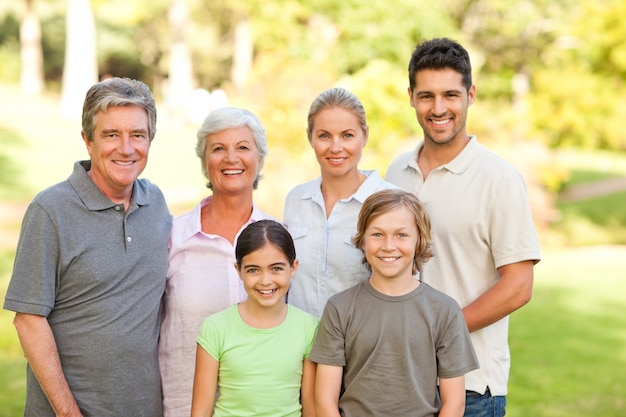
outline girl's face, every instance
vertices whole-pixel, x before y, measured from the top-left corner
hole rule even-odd
[[[339,107],[332,107],[320,111],[314,118],[310,141],[315,153],[323,176],[341,176],[356,172],[358,164],[361,158],[363,148],[367,142],[368,131],[364,132],[357,116],[349,110]]]
[[[381,214],[370,221],[365,230],[363,244],[363,250],[367,261],[372,268],[372,279],[392,279],[400,277],[411,277],[416,248],[419,241],[418,231],[414,216],[408,208],[403,206]]]
[[[291,266],[283,251],[275,245],[267,242],[263,247],[243,257],[240,265],[236,266],[248,297],[248,301],[259,306],[268,308],[273,307],[284,302],[284,298],[289,288],[291,280],[295,274],[298,264],[297,259]]]

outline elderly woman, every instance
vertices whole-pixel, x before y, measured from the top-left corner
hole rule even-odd
[[[190,212],[182,215],[174,220],[169,251],[169,265],[163,307],[159,356],[163,388],[164,417],[184,416],[189,417],[190,413],[195,364],[196,341],[203,319],[245,299],[246,295],[234,265],[236,261],[234,247],[238,234],[249,224],[259,220],[273,218],[258,209],[253,202],[253,191],[257,186],[265,157],[268,152],[265,131],[257,117],[247,110],[230,107],[214,110],[204,121],[197,134],[196,152],[202,163],[202,171],[208,180],[207,187],[212,190],[212,195],[205,198]]]
[[[365,199],[376,191],[397,187],[384,181],[376,170],[358,170],[358,165],[369,134],[364,107],[354,94],[342,88],[332,88],[321,93],[311,104],[308,116],[307,137],[320,166],[321,176],[315,180],[297,186],[288,193],[284,209],[284,221],[293,238],[300,265],[288,294],[288,302],[319,318],[329,297],[353,286],[371,275],[362,261],[363,253],[352,244],[352,237],[356,232],[358,214]]]

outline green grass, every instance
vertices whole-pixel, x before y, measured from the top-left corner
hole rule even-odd
[[[622,209],[626,206],[626,189],[599,197],[573,201],[565,201],[557,200],[557,208],[560,213],[560,219],[551,226],[551,233],[561,235],[560,240],[571,246],[607,244],[613,244],[622,245],[626,244],[626,210]],[[595,182],[626,175],[616,171],[595,171],[588,169],[572,169],[570,180],[565,184],[564,191],[577,185]],[[622,163],[626,166],[626,158],[622,157]]]
[[[615,417],[626,415],[626,381],[622,373],[626,366],[626,305],[624,301],[626,283],[624,279],[626,247],[597,247],[548,251],[544,251],[542,260],[535,268],[536,276],[534,296],[530,303],[511,316],[510,335],[512,366],[509,388],[509,417],[575,417],[592,416]]]
[[[564,185],[564,190],[576,185],[592,182],[616,177],[620,174],[614,172],[610,172],[600,171],[589,169],[572,169],[570,172],[570,176],[568,180]]]

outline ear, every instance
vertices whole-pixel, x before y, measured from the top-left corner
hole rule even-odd
[[[86,135],[83,130],[82,132],[81,130],[81,135],[85,144],[89,155],[91,155],[91,154],[93,143]]]
[[[475,99],[476,90],[475,85],[472,85],[468,91],[468,106],[472,105],[474,103]]]
[[[233,266],[235,269],[241,280],[243,281],[243,278],[241,272],[239,268],[239,265],[236,263],[234,263]]]
[[[410,101],[410,103],[411,107],[415,108],[415,105],[413,95],[413,91],[412,91],[410,86],[409,88],[408,86],[407,91]]]
[[[364,132],[363,148],[365,147],[368,141],[369,137],[369,126],[366,126],[366,128]]]
[[[299,264],[298,258],[297,260],[296,258],[291,266],[291,273],[290,282],[292,281],[298,268]]]

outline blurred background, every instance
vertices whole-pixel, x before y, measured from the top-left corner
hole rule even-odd
[[[531,303],[512,315],[510,336],[513,359],[507,416],[626,416],[626,211],[626,29],[626,2],[622,0],[439,0],[123,0],[0,0],[0,296],[4,301],[23,212],[37,191],[67,178],[75,160],[88,158],[80,136],[80,111],[87,88],[110,75],[140,79],[150,86],[158,102],[157,134],[144,175],[162,187],[174,215],[189,210],[208,192],[194,150],[196,129],[212,108],[228,105],[248,108],[258,115],[267,130],[270,151],[254,201],[266,211],[282,219],[283,200],[290,188],[319,175],[318,165],[305,137],[306,118],[310,102],[324,89],[341,85],[358,95],[366,109],[371,134],[360,167],[384,172],[393,157],[414,147],[422,134],[408,100],[407,63],[415,44],[424,39],[445,36],[459,41],[470,51],[478,100],[469,110],[468,132],[513,163],[525,176],[544,258],[537,266],[535,292]],[[0,310],[0,417],[22,416],[25,365],[9,312]]]

